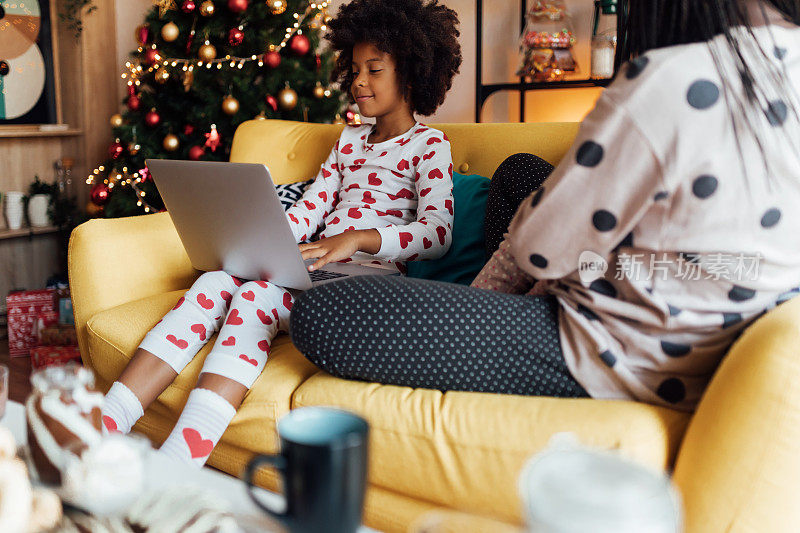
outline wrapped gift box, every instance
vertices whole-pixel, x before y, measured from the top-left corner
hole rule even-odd
[[[28,356],[31,348],[37,345],[36,331],[34,326],[40,315],[46,320],[55,322],[58,318],[58,313],[55,307],[54,289],[44,289],[43,290],[23,291],[9,294],[6,299],[7,311],[9,350],[10,357]]]
[[[40,346],[64,346],[77,345],[77,337],[75,327],[61,324],[50,324],[38,330],[37,335],[38,340],[37,344]]]
[[[30,350],[32,366],[37,369],[53,365],[63,365],[71,361],[76,361],[81,362],[80,353],[77,346],[38,346]]]

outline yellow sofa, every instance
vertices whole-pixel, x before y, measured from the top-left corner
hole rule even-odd
[[[253,454],[276,452],[275,421],[295,406],[337,405],[363,414],[371,424],[369,484],[364,523],[384,531],[403,531],[427,512],[441,508],[466,519],[475,531],[502,531],[522,524],[522,510],[517,494],[517,476],[525,460],[544,447],[553,432],[574,431],[586,444],[613,449],[651,467],[672,471],[685,500],[686,523],[688,532],[775,532],[800,530],[800,456],[800,297],[765,315],[741,337],[718,371],[694,416],[634,402],[562,399],[423,390],[335,379],[309,364],[283,334],[276,341],[269,362],[209,460],[210,465],[237,476]],[[191,267],[167,213],[121,219],[93,220],[78,227],[70,237],[69,276],[83,362],[96,373],[98,385],[105,391],[121,372],[145,333],[166,313],[200,273]],[[312,178],[337,138],[342,126],[263,120],[244,123],[236,132],[231,155],[233,161],[267,163],[278,183]],[[533,152],[554,163],[562,157],[577,132],[578,124],[439,124],[451,140],[456,171],[489,176],[506,156],[521,151]],[[166,438],[199,374],[211,341],[147,412],[134,429],[148,435],[157,445]],[[267,473],[258,481],[270,489],[278,490],[276,475]]]

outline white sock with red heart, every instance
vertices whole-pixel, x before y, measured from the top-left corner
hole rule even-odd
[[[236,409],[224,398],[211,390],[196,388],[190,393],[189,398],[172,432],[160,448],[160,452],[167,456],[180,461],[202,467],[236,413]]]
[[[104,399],[104,404],[102,410],[102,417],[104,433],[113,433],[117,432],[125,434],[129,433],[132,427],[143,414],[143,409],[139,400],[131,390],[121,382],[115,381]]]

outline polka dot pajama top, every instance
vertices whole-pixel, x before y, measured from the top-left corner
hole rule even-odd
[[[507,241],[483,273],[503,271],[491,281],[499,291],[525,275],[540,281],[537,287],[555,296],[560,306],[559,327],[564,356],[571,374],[595,398],[633,399],[685,410],[693,409],[726,351],[745,327],[771,307],[793,295],[800,282],[800,169],[797,119],[777,92],[751,117],[765,156],[741,119],[746,99],[724,42],[719,37],[713,41],[654,50],[628,64],[585,119],[572,149],[544,184],[522,204],[512,223]],[[784,72],[793,91],[800,89],[800,30],[774,26],[754,30],[776,68]],[[711,53],[721,60],[725,79],[718,76]],[[525,292],[530,287],[512,288],[507,292]]]

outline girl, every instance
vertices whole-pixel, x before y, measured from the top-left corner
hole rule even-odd
[[[449,143],[443,133],[416,121],[413,114],[429,115],[441,104],[461,61],[456,14],[433,0],[357,0],[341,7],[327,38],[339,54],[332,79],[343,83],[364,116],[375,118],[375,125],[345,128],[314,182],[285,215],[299,243],[320,232],[319,240],[299,245],[304,259],[317,259],[308,269],[313,271],[332,261],[353,261],[402,270],[404,261],[440,257],[450,246],[452,219],[452,161]],[[287,329],[295,294],[266,280],[244,281],[220,271],[202,274],[168,314],[146,335],[135,355],[107,395],[103,421],[109,431],[128,432],[150,403],[167,387],[216,331],[218,336],[178,422],[160,450],[170,456],[202,466],[265,365],[274,335]],[[399,26],[393,22],[390,28],[374,19],[374,11],[402,13],[406,24]],[[409,47],[426,51],[425,69],[409,51]]]
[[[765,311],[796,294],[800,278],[800,211],[800,130],[797,93],[800,78],[800,0],[639,0],[625,3],[620,20],[619,63],[629,60],[583,123],[574,145],[551,176],[521,203],[505,239],[473,284],[485,290],[414,280],[360,278],[307,291],[292,312],[292,341],[311,361],[334,375],[408,386],[550,396],[630,399],[692,411],[725,353],[744,328]],[[312,329],[309,318],[321,309],[337,314],[344,324],[360,324],[370,317],[370,336],[385,338],[383,351],[362,350],[364,331]],[[547,171],[531,156],[514,156],[497,169],[497,191]],[[390,310],[378,314],[376,302],[393,301]],[[408,334],[412,322],[428,325]]]

